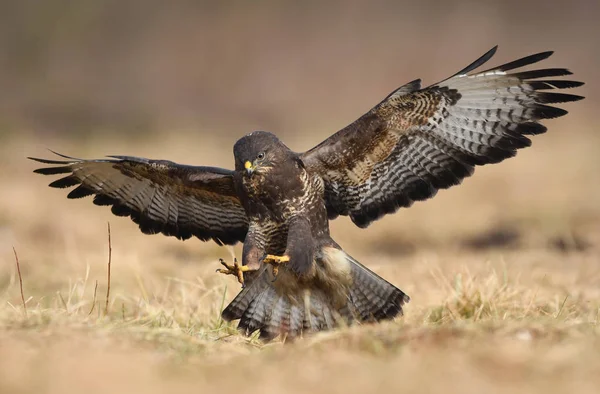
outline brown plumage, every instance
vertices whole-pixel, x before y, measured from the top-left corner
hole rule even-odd
[[[567,111],[547,105],[583,99],[575,95],[546,91],[581,86],[581,82],[547,79],[571,74],[567,69],[545,69],[512,73],[508,71],[547,59],[553,52],[540,53],[479,73],[472,72],[495,54],[493,49],[449,79],[423,89],[417,79],[392,93],[365,115],[307,152],[295,154],[271,133],[255,132],[240,139],[234,146],[235,170],[177,165],[171,162],[121,156],[103,160],[83,160],[62,156],[67,160],[32,159],[52,166],[35,171],[44,174],[70,174],[49,185],[53,187],[78,186],[67,197],[74,198],[95,195],[94,204],[111,206],[116,215],[131,217],[145,233],[161,233],[185,239],[195,236],[202,240],[212,239],[221,245],[244,241],[242,266],[226,264],[221,272],[234,274],[245,281],[243,289],[222,313],[226,320],[240,320],[239,327],[246,335],[259,330],[262,338],[270,339],[278,335],[294,337],[310,332],[330,329],[342,324],[390,319],[402,313],[402,306],[410,299],[404,293],[372,272],[345,253],[329,234],[329,219],[348,214],[356,225],[364,227],[386,214],[433,196],[439,190],[458,184],[473,172],[475,166],[499,162],[516,154],[516,150],[531,145],[527,136],[546,132],[539,120],[565,115]]]

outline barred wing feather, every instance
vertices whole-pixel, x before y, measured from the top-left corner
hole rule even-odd
[[[133,221],[138,224],[142,232],[149,234],[160,233],[182,239],[187,239],[193,236],[205,241],[211,239],[220,244],[233,244],[244,240],[248,227],[247,217],[233,186],[233,172],[221,168],[186,166],[164,160],[154,160],[125,156],[112,156],[108,159],[94,160],[84,160],[56,154],[67,160],[53,160],[29,158],[50,166],[33,171],[44,175],[67,174],[67,176],[50,183],[50,187],[61,188],[78,186],[68,194],[67,198],[78,198],[94,195],[94,204],[112,206],[112,213],[118,216],[130,216]]]
[[[567,110],[548,105],[580,100],[581,96],[551,91],[582,86],[581,82],[553,78],[572,74],[562,67],[510,73],[509,71],[536,63],[549,57],[553,52],[538,53],[482,72],[473,72],[495,54],[495,47],[466,68],[445,80],[421,90],[419,79],[397,89],[371,110],[360,118],[302,155],[306,167],[324,179],[326,204],[330,218],[348,214],[356,225],[364,227],[386,214],[395,212],[401,207],[410,207],[413,202],[430,198],[439,190],[456,185],[473,173],[475,166],[496,163],[515,155],[517,150],[531,145],[531,140],[526,136],[544,133],[547,129],[538,121],[565,115]]]

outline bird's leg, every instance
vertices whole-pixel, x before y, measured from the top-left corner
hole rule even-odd
[[[238,264],[236,257],[232,265],[226,263],[223,259],[219,259],[219,261],[226,269],[217,269],[216,272],[221,273],[227,275],[235,275],[242,286],[244,286],[244,277],[243,273],[257,270],[256,268],[252,268],[246,265],[242,265]]]
[[[272,265],[273,276],[277,277],[280,265],[289,262],[290,260],[289,256],[286,255],[280,256],[268,254],[263,258],[263,263]]]

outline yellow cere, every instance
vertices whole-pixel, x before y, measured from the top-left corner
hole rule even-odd
[[[250,161],[246,161],[244,167],[245,165],[245,169],[248,169],[252,167],[252,163]]]

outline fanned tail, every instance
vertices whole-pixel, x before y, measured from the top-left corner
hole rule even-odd
[[[336,249],[335,257],[315,262],[320,272],[311,280],[300,283],[299,279],[279,278],[274,282],[269,269],[263,268],[256,279],[240,292],[221,314],[225,321],[239,320],[238,329],[247,336],[259,330],[261,339],[270,340],[278,336],[292,339],[313,332],[330,330],[340,326],[350,325],[356,322],[374,322],[391,319],[403,314],[402,306],[410,300],[406,294],[365,267],[341,250]],[[336,285],[332,279],[341,271],[345,271],[349,276],[348,284],[336,282],[339,287],[335,289],[330,286]]]

